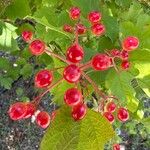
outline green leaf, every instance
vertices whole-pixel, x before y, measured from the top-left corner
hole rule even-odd
[[[129,7],[132,1],[133,0],[115,0],[116,4],[122,7]]]
[[[88,110],[86,117],[81,121],[76,122],[72,119],[70,113],[71,115],[70,109],[66,106],[63,107],[57,111],[56,119],[52,123],[48,129],[41,143],[40,149],[43,150],[51,150],[49,149],[58,150],[103,150],[104,146],[105,143],[114,136],[114,132],[110,123],[103,117],[98,113],[91,110]]]
[[[129,111],[133,113],[137,111],[139,103],[139,101],[135,98],[132,97],[131,100],[129,97],[128,100],[127,107]]]
[[[10,78],[5,78],[1,76],[0,77],[0,85],[6,89],[10,89],[13,82],[14,81]]]
[[[21,70],[20,69],[20,74],[24,76],[23,77],[27,78],[28,77],[32,75],[32,70],[33,68],[31,64],[26,64],[26,66],[25,64]]]

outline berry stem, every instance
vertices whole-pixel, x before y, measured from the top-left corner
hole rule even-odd
[[[87,69],[91,67],[91,61],[88,62],[84,64],[80,65],[80,68],[82,71]]]
[[[119,74],[119,71],[114,60],[114,58],[112,58],[112,60],[113,66],[117,73]]]

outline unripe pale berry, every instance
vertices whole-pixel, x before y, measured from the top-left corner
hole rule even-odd
[[[94,23],[98,23],[101,19],[101,14],[97,11],[93,11],[89,13],[88,17],[89,21],[93,24]]]
[[[124,51],[121,51],[120,59],[121,58],[123,60],[127,60],[129,57],[128,51],[122,50]]]
[[[41,111],[41,113],[40,111],[36,117],[36,122],[40,127],[44,128],[44,129],[48,127],[50,123],[50,117],[48,113],[44,111]]]
[[[116,108],[116,104],[113,102],[109,102],[106,106],[107,111],[110,112],[114,112]]]
[[[103,24],[97,23],[98,24],[94,24],[91,28],[93,34],[97,36],[99,36],[105,33],[105,26]]]
[[[75,65],[71,64],[72,65],[68,65],[64,70],[64,74],[63,72],[64,79],[70,83],[72,83],[76,82],[80,79],[81,73],[81,71],[79,67]]]
[[[113,146],[113,150],[120,150],[120,145],[118,144],[114,144]]]
[[[110,57],[105,54],[99,54],[95,55],[92,59],[92,65],[95,70],[101,70],[102,71],[107,69],[111,66],[112,62]]]
[[[84,51],[82,47],[78,44],[74,44],[70,46],[67,50],[67,60],[68,60],[73,63],[78,63],[79,62],[83,59],[84,55]]]
[[[45,43],[43,41],[39,40],[35,40],[31,42],[29,46],[29,48],[30,52],[34,55],[40,55],[44,52],[45,48]]]
[[[71,26],[67,24],[66,23],[63,27],[63,30],[66,32],[72,33],[73,31],[73,30],[72,26]]]
[[[65,103],[69,106],[74,106],[78,104],[82,101],[82,95],[80,91],[76,88],[71,88],[67,90],[64,95],[64,99]]]
[[[32,40],[33,35],[32,31],[26,31],[28,30],[22,32],[22,37],[25,42],[30,42],[28,41]]]
[[[80,18],[80,12],[81,12],[79,8],[77,7],[72,7],[69,12],[69,15],[71,19],[75,20]]]
[[[77,121],[78,121],[84,118],[87,112],[87,108],[85,104],[81,103],[77,105],[72,108],[72,116],[76,122]]]
[[[121,64],[121,68],[124,70],[125,70],[129,69],[130,65],[130,62],[125,60],[125,62],[124,60]]]
[[[110,112],[104,112],[103,115],[110,123],[113,123],[115,119],[112,113]]]
[[[78,24],[77,27],[77,31],[79,35],[84,34],[86,31],[86,27],[82,24]]]
[[[122,43],[122,48],[127,51],[131,51],[137,49],[139,45],[139,39],[138,38],[133,36],[128,36],[130,37],[125,38]]]
[[[53,77],[53,75],[51,71],[44,69],[46,70],[42,70],[38,72],[35,76],[34,82],[35,80],[35,86],[39,88],[44,88],[48,86],[52,83]]]
[[[127,121],[129,118],[129,114],[127,109],[123,108],[119,108],[117,114],[118,119],[123,122]]]

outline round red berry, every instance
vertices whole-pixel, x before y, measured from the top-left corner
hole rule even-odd
[[[36,122],[40,127],[44,128],[44,129],[48,127],[50,123],[50,117],[48,113],[44,111],[42,111],[39,113],[38,114],[36,117]]]
[[[92,58],[92,65],[95,70],[105,70],[109,68],[111,66],[112,62],[110,57],[105,54],[98,54]]]
[[[119,57],[121,52],[118,50],[116,49],[114,49],[110,51],[110,54],[114,57]]]
[[[93,11],[89,13],[88,18],[91,23],[98,23],[101,19],[101,14],[97,11]]]
[[[130,62],[125,60],[125,62],[124,60],[121,64],[121,68],[124,70],[125,70],[129,69],[130,65]]]
[[[33,35],[32,31],[26,31],[28,30],[22,32],[22,37],[24,41],[29,42],[31,40],[32,40]]]
[[[64,74],[63,72],[64,79],[70,83],[72,83],[76,82],[80,79],[81,73],[81,71],[79,67],[75,65],[71,64],[72,65],[68,65],[64,70]]]
[[[128,51],[123,50],[122,52],[121,50],[121,55],[120,56],[122,60],[127,60],[129,57]]]
[[[103,116],[111,123],[113,123],[115,119],[112,113],[110,112],[104,112]]]
[[[34,79],[35,83],[35,86],[39,88],[44,88],[48,86],[52,83],[53,77],[53,75],[51,71],[44,69],[46,70],[42,70],[38,72],[35,76],[35,81]]]
[[[63,30],[66,32],[72,33],[73,31],[73,30],[72,26],[66,24],[63,26]]]
[[[85,104],[81,103],[77,105],[72,108],[72,116],[76,122],[77,121],[80,120],[84,118],[87,112],[87,108]]]
[[[123,122],[127,121],[129,118],[129,114],[127,109],[123,108],[119,108],[117,114],[118,119]]]
[[[82,47],[78,44],[74,44],[68,48],[67,51],[67,60],[68,60],[73,63],[77,63],[81,61],[83,59],[84,55],[84,51]]]
[[[99,36],[105,33],[105,26],[103,24],[97,23],[99,24],[94,24],[91,28],[93,34],[97,36]]]
[[[110,112],[114,112],[116,108],[116,104],[113,102],[109,102],[106,107],[107,111]]]
[[[70,18],[74,20],[81,18],[80,17],[80,12],[81,12],[79,8],[77,7],[72,7],[69,12]]]
[[[23,118],[25,115],[27,111],[27,107],[25,103],[21,102],[16,102],[18,103],[14,103],[14,104],[10,106],[8,113],[11,119],[14,120],[18,120],[23,119]]]
[[[34,40],[34,42],[33,40],[29,46],[29,49],[32,54],[35,55],[40,55],[44,52],[45,48],[45,43],[43,41],[39,40]]]
[[[68,89],[65,94],[64,96],[64,100],[67,105],[70,106],[74,106],[78,104],[82,101],[82,95],[80,91],[76,88],[70,88],[72,89]]]
[[[120,150],[120,145],[118,144],[114,144],[113,146],[113,150]]]
[[[133,36],[128,36],[130,37],[125,38],[122,43],[122,48],[127,51],[131,51],[137,49],[139,45],[139,39],[138,38]]]
[[[82,24],[78,24],[77,27],[77,31],[79,35],[84,34],[86,31],[86,27]]]

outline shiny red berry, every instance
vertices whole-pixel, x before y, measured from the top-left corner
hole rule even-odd
[[[116,104],[113,102],[109,102],[106,107],[107,111],[110,112],[114,112],[116,108]]]
[[[45,43],[43,41],[39,40],[34,40],[34,42],[33,40],[29,46],[29,49],[32,54],[35,55],[40,55],[44,52],[45,48]]]
[[[71,26],[67,24],[66,23],[63,27],[63,30],[66,32],[72,33],[73,31],[73,30],[72,26]]]
[[[121,68],[124,70],[125,70],[129,69],[130,65],[130,62],[125,60],[125,62],[124,60],[121,64]]]
[[[50,117],[48,113],[44,111],[42,111],[39,113],[38,114],[36,117],[36,122],[40,127],[44,128],[44,129],[48,127],[50,123]]]
[[[97,11],[93,11],[89,13],[88,18],[91,23],[98,23],[101,19],[101,14]]]
[[[111,65],[112,64],[111,59],[110,57],[105,54],[98,54],[92,58],[92,65],[95,70],[102,70],[100,71],[108,69]]]
[[[48,86],[52,83],[53,77],[53,75],[51,71],[44,69],[46,70],[42,70],[38,72],[35,76],[35,81],[34,79],[35,83],[35,86],[39,88],[44,88]]]
[[[110,112],[104,112],[103,115],[110,123],[113,123],[115,119],[112,113]]]
[[[32,31],[26,31],[28,30],[22,32],[22,37],[24,41],[29,42],[31,40],[32,40],[33,35]]]
[[[129,118],[129,114],[127,109],[123,108],[119,108],[117,114],[118,119],[123,122],[127,121]]]
[[[77,105],[72,108],[72,116],[76,122],[77,121],[80,120],[84,118],[87,112],[87,108],[85,104],[81,103]]]
[[[116,49],[114,49],[110,51],[110,54],[114,57],[119,57],[121,52],[118,50]]]
[[[79,8],[77,7],[72,7],[69,12],[70,18],[74,20],[81,18],[80,17],[80,12],[81,12]]]
[[[82,47],[78,44],[74,44],[70,46],[67,50],[67,60],[68,60],[73,63],[78,63],[79,62],[83,59],[84,55],[84,51]]]
[[[94,24],[91,28],[93,34],[97,36],[99,36],[105,33],[105,26],[103,24],[97,23],[99,24]]]
[[[139,39],[138,38],[133,36],[128,36],[130,37],[125,38],[122,43],[122,48],[127,51],[131,51],[137,49],[139,45]]]
[[[16,102],[18,103],[14,103],[14,104],[10,106],[8,113],[11,119],[14,120],[18,120],[23,119],[23,118],[25,115],[27,111],[27,107],[25,103],[21,102]]]
[[[71,64],[72,65],[68,65],[64,70],[64,74],[63,72],[64,79],[70,83],[72,83],[76,82],[80,79],[81,73],[81,71],[79,67],[75,65]]]
[[[86,27],[82,24],[78,24],[77,27],[77,31],[79,35],[84,34],[86,31]]]
[[[113,150],[120,150],[120,145],[118,144],[114,144],[113,146]]]
[[[82,101],[82,95],[80,91],[76,88],[71,88],[67,90],[64,96],[64,100],[67,105],[70,106],[74,106],[78,104]]]
[[[121,55],[120,56],[122,60],[127,60],[129,57],[128,51],[123,50],[122,52],[121,50]]]

